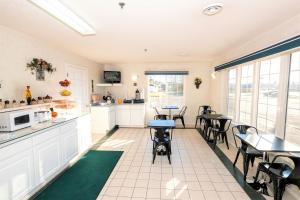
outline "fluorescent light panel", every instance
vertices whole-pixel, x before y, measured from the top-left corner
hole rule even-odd
[[[56,18],[71,28],[76,31],[83,35],[92,35],[96,34],[95,30],[81,18],[78,16],[71,10],[58,0],[28,0],[31,2],[48,13]]]

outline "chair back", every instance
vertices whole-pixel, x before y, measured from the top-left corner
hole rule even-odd
[[[167,120],[167,115],[161,114],[156,115],[154,116],[154,120]]]
[[[180,116],[184,116],[185,113],[187,109],[187,106],[183,106],[179,114]]]
[[[153,107],[157,115],[161,114],[159,113],[157,107]]]
[[[230,126],[232,120],[229,118],[221,118],[213,120],[215,121],[215,126],[217,126],[219,131],[222,132],[227,132],[229,130]]]
[[[235,133],[236,131],[240,134],[247,134],[247,132],[250,133],[252,132],[248,132],[249,129],[253,129],[257,135],[258,133],[258,132],[256,128],[252,126],[246,125],[237,125],[233,127],[232,128],[232,132],[235,144],[238,149],[237,141],[236,143]],[[241,144],[242,144],[240,148],[243,148],[241,149],[246,150],[248,145],[246,143],[242,142]]]
[[[232,128],[232,133],[236,133],[235,132],[236,129],[238,133],[241,134],[247,134],[247,133],[249,129],[253,129],[257,135],[258,133],[258,132],[256,128],[252,126],[246,125],[237,125],[233,127]]]
[[[290,183],[298,186],[299,190],[300,188],[300,157],[296,156],[292,156],[288,158],[291,159],[294,163],[294,168],[291,173],[288,177],[288,183]]]
[[[211,106],[207,105],[201,105],[203,106],[199,106],[198,111],[198,115],[203,114],[207,114],[207,111],[210,110],[211,110]]]

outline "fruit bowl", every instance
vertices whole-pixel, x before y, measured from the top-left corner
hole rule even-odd
[[[70,96],[72,93],[70,90],[64,89],[60,91],[60,95],[63,96]]]
[[[64,80],[59,82],[59,84],[63,87],[68,87],[71,83],[72,82],[66,79]]]

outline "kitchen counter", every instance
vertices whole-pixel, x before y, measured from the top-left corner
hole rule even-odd
[[[115,104],[111,103],[113,104],[107,104],[103,105],[99,104],[91,104],[91,107],[106,107],[119,106],[134,105],[144,105],[147,103],[127,103],[117,104],[113,103]]]
[[[76,115],[69,115],[62,121],[56,122],[50,121],[41,123],[36,126],[12,132],[0,133],[0,164],[1,186],[6,186],[1,188],[1,200],[33,199],[31,197],[42,188],[49,183],[72,164],[76,160],[80,158],[92,146],[91,121],[91,117],[89,113],[83,113]]]
[[[56,122],[51,120],[41,123],[34,125],[31,127],[26,128],[11,132],[0,132],[0,148],[2,148],[6,146],[19,141],[35,135],[45,131],[49,129],[57,127],[62,125],[70,121],[85,115],[90,114],[88,113],[79,113],[81,114],[65,116],[61,118],[56,118],[58,119]],[[58,120],[61,119],[63,120]]]
[[[145,128],[145,119],[146,103],[128,103],[123,104],[113,104],[93,106],[91,108],[92,130],[93,133],[102,134],[106,134],[112,130],[116,125],[119,127],[141,128]]]

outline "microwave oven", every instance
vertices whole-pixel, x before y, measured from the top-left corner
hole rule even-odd
[[[34,113],[31,109],[27,109],[25,110],[18,110],[7,112],[0,113],[0,132],[10,132],[18,130],[24,128],[29,127],[33,124],[34,118]]]

